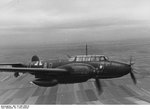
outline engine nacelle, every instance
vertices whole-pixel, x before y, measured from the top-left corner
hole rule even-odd
[[[58,80],[56,79],[49,79],[51,80],[45,79],[37,79],[31,82],[35,83],[33,84],[44,87],[49,87],[54,86],[58,84]]]

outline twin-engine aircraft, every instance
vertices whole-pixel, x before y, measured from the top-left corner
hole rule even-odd
[[[76,83],[85,82],[90,79],[95,79],[95,84],[98,90],[99,94],[102,92],[102,88],[101,86],[100,79],[104,79],[115,78],[121,77],[125,75],[130,74],[133,81],[136,85],[136,79],[134,75],[134,72],[132,68],[132,63],[130,58],[130,64],[114,61],[110,61],[107,56],[101,55],[82,55],[72,56],[66,60],[64,61],[60,60],[50,61],[46,61],[40,60],[38,56],[34,55],[36,56],[33,56],[31,62],[28,64],[19,63],[9,64],[0,64],[1,65],[9,65],[13,67],[9,68],[0,68],[0,71],[9,72],[14,72],[14,76],[17,77],[19,76],[19,73],[28,73],[35,76],[35,80],[31,82],[39,86],[48,87],[54,86],[58,84]]]

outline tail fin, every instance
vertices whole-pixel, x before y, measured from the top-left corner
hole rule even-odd
[[[38,61],[40,61],[39,57],[36,55],[34,55],[31,60],[31,62]]]

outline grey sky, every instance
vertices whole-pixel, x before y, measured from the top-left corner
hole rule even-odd
[[[98,40],[122,39],[133,37],[148,37],[150,34],[150,0],[0,0],[0,45],[14,44],[45,43],[64,42]]]

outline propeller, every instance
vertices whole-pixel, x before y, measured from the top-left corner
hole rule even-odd
[[[95,85],[98,91],[99,96],[103,91],[100,81],[96,76],[95,81]]]
[[[99,69],[95,69],[95,72],[93,76],[94,76],[95,82],[94,82],[97,89],[99,95],[101,95],[103,91],[101,83],[98,76],[100,72],[99,73]]]
[[[130,68],[130,73],[131,79],[132,79],[134,84],[138,83],[137,82],[137,81],[134,75],[132,66],[135,64],[132,62],[132,55],[130,58],[130,64],[129,62]]]
[[[130,74],[132,79],[135,85],[137,82],[137,81],[135,77],[132,69],[131,68]]]

